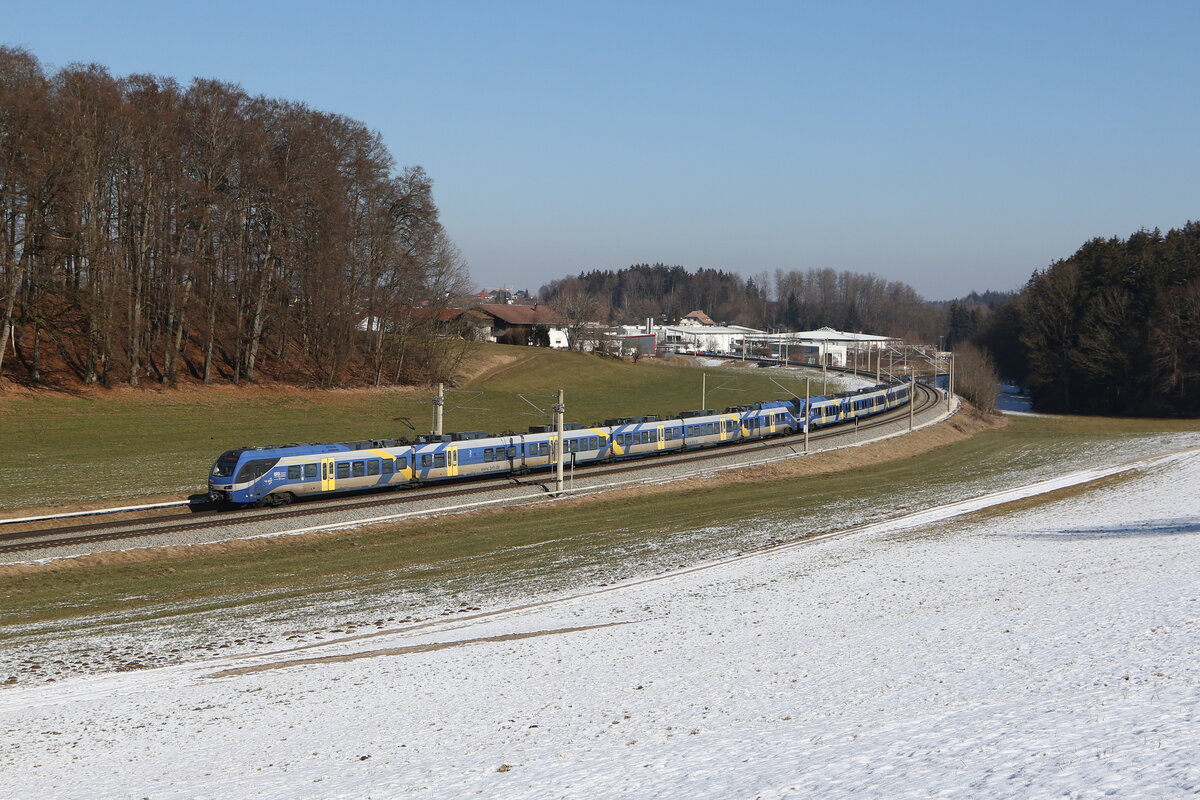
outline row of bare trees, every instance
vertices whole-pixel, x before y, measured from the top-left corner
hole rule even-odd
[[[185,373],[202,382],[255,380],[262,375],[321,384],[401,382],[441,378],[447,356],[429,345],[433,315],[410,313],[418,305],[465,290],[466,266],[440,225],[429,178],[419,167],[398,170],[378,135],[359,122],[295,103],[247,95],[239,86],[198,79],[184,89],[171,80],[142,74],[118,79],[96,65],[72,65],[48,76],[34,57],[21,49],[0,47],[0,368],[35,384],[51,378],[96,383],[175,382]]]

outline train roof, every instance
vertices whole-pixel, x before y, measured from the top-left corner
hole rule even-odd
[[[269,445],[238,448],[228,452],[240,455],[245,453],[263,457],[281,457],[287,455],[303,455],[328,453],[349,452],[360,450],[391,448],[398,446],[397,440],[389,439],[374,439],[332,443],[291,443],[280,445]]]

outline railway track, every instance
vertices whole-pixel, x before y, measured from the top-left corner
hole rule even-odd
[[[526,486],[548,493],[553,491],[554,480],[546,473],[530,473],[525,475],[482,479],[465,484],[401,488],[381,494],[376,492],[299,502],[287,507],[221,511],[211,508],[200,508],[187,513],[134,520],[109,520],[79,525],[49,527],[0,533],[0,555],[149,538],[214,528],[228,528],[260,523],[266,520],[289,520],[389,506],[400,506],[482,495],[487,492]],[[583,477],[629,475],[648,472],[666,466],[697,464],[748,454],[767,453],[786,449],[798,455],[802,452],[803,434],[792,434],[748,443],[674,453],[635,461],[585,465],[575,468],[574,475]],[[877,428],[894,424],[911,414],[906,406],[852,425],[844,424],[811,432],[809,441],[822,442],[841,437],[855,439]],[[916,404],[911,413],[920,414],[944,401],[934,389],[916,383]],[[527,494],[511,498],[513,502],[539,495]]]

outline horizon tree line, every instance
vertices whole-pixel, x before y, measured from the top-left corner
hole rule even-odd
[[[946,335],[947,306],[922,299],[911,286],[874,275],[824,269],[777,271],[747,278],[730,271],[711,269],[689,270],[681,266],[638,264],[619,270],[596,270],[555,280],[541,287],[539,298],[571,319],[590,314],[589,321],[636,324],[648,318],[670,325],[692,310],[703,310],[716,321],[763,329],[807,330],[827,326],[846,331],[864,331],[920,342],[935,343]]]

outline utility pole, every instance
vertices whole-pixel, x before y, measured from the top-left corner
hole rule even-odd
[[[445,402],[444,391],[444,384],[439,382],[437,395],[433,401],[433,429],[432,434],[440,436],[443,432],[443,410]]]
[[[911,432],[914,427],[915,403],[915,381],[910,380],[909,387],[909,431]]]
[[[811,419],[810,404],[810,377],[806,377],[806,390],[804,412],[804,421],[803,425],[804,435],[804,452],[808,454],[809,448],[809,420]]]
[[[881,383],[881,368],[883,348],[880,346],[876,348],[876,384]]]
[[[949,360],[948,375],[947,398],[947,411],[951,410],[951,402],[954,390],[954,353],[951,351]]]
[[[702,373],[702,398],[701,403],[699,409],[706,409],[706,373]]]
[[[563,492],[564,469],[563,459],[564,453],[564,414],[565,410],[564,399],[564,393],[561,388],[558,392],[557,402],[553,407],[555,425],[557,437],[554,447],[554,451],[557,464],[556,468],[555,491],[556,496]]]

